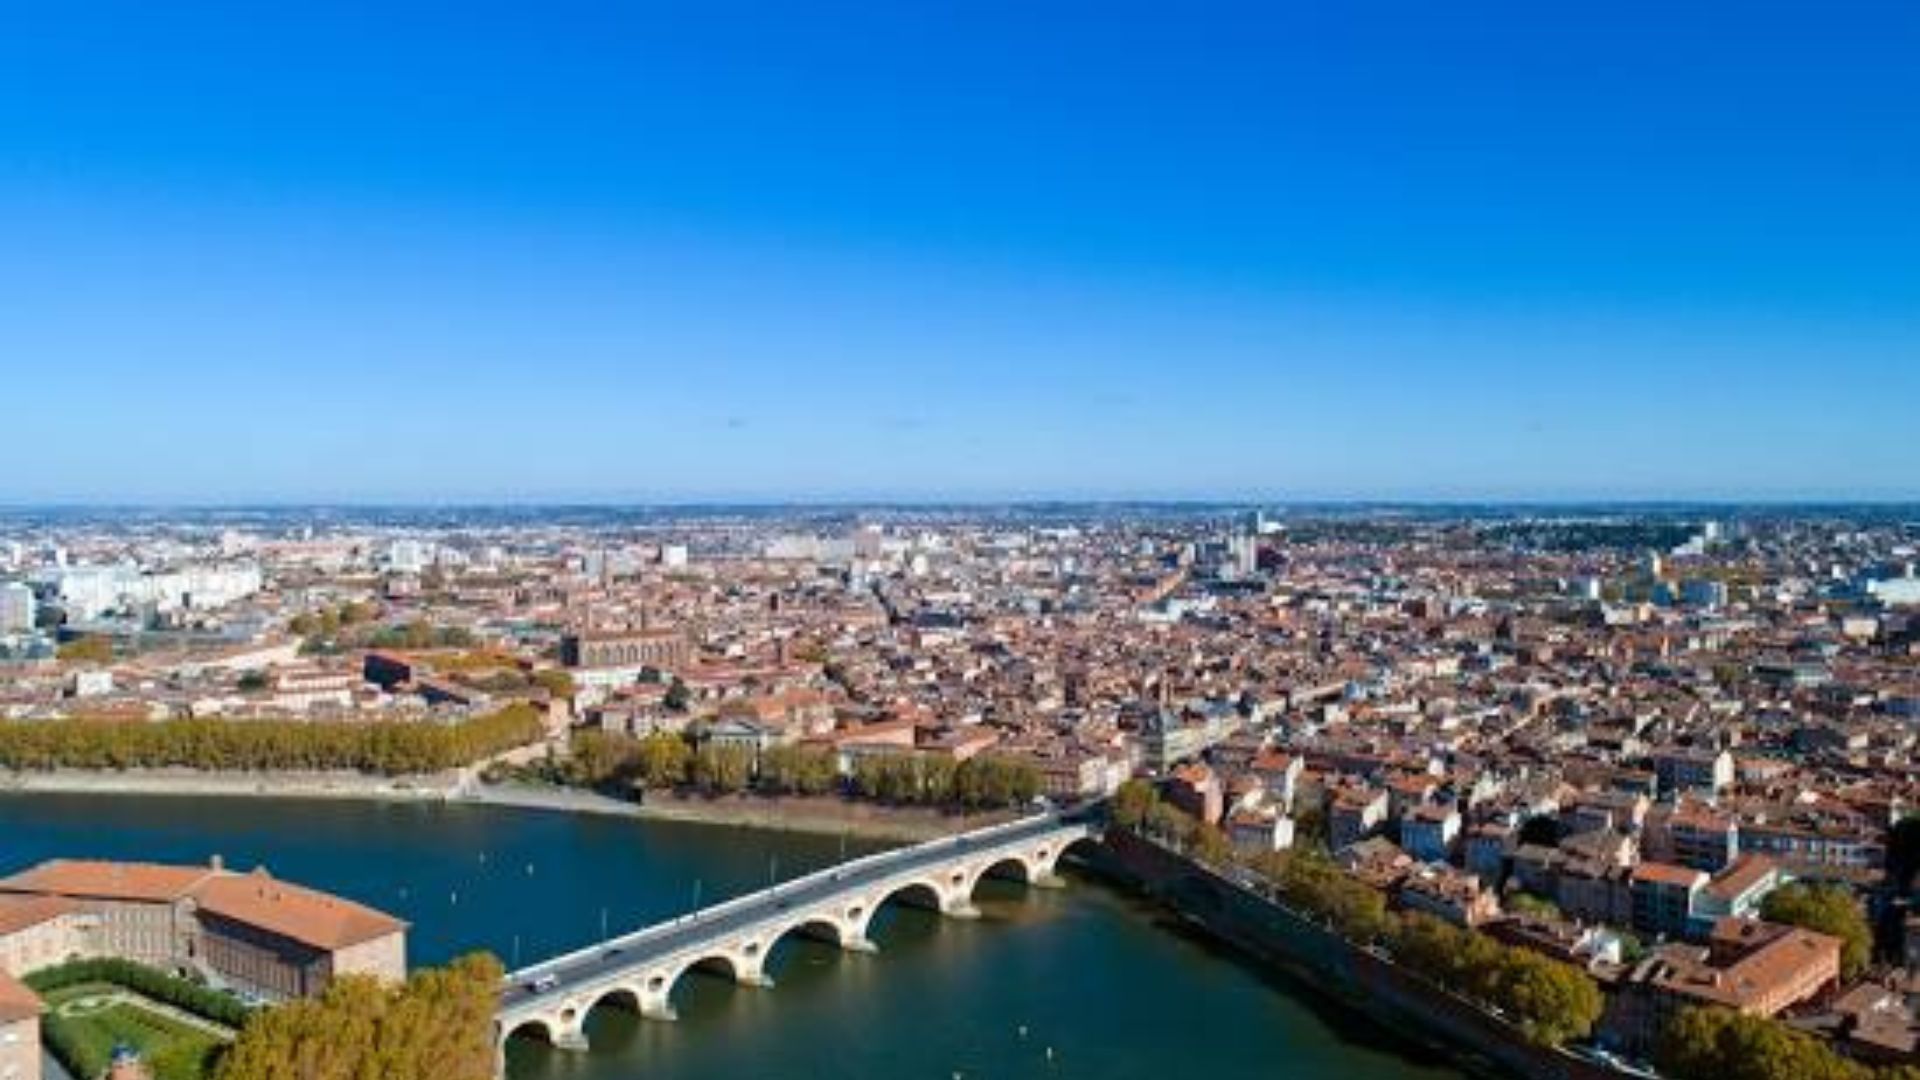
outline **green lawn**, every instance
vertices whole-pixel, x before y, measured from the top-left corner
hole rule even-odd
[[[114,1047],[123,1043],[138,1050],[153,1070],[156,1080],[198,1080],[205,1075],[211,1056],[223,1041],[211,1034],[188,1026],[125,997],[126,990],[106,983],[88,983],[60,988],[43,995],[49,1009],[45,1022],[47,1041],[83,1080],[103,1071]],[[116,1001],[103,1000],[116,994],[124,999]]]

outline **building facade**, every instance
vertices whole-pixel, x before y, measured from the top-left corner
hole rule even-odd
[[[0,1080],[40,1080],[42,1057],[39,1026],[42,1004],[36,995],[22,984],[0,971]]]
[[[669,671],[685,667],[691,659],[691,647],[685,636],[673,630],[630,630],[626,631],[590,631],[568,634],[561,640],[561,660],[569,668],[624,667],[648,667]]]
[[[61,897],[19,896],[0,896],[0,971],[18,977],[72,960],[97,955],[100,921],[82,910],[80,905]]]
[[[271,999],[315,996],[338,974],[366,974],[390,982],[405,978],[405,922],[341,898],[273,878],[262,868],[246,874],[231,873],[215,861],[204,868],[153,864],[54,860],[0,881],[0,912],[36,901],[60,906],[56,917],[76,920],[70,929],[45,929],[75,955],[118,957],[164,970],[193,972]],[[48,954],[43,944],[33,955],[43,960]]]

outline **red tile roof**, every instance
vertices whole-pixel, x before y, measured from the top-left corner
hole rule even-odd
[[[53,896],[10,895],[0,894],[0,937],[26,930],[77,910],[77,905],[64,898]]]
[[[40,999],[28,987],[0,971],[0,1025],[10,1024],[39,1017],[43,1008]]]
[[[217,872],[210,867],[186,867],[156,864],[71,860],[60,859],[46,862],[0,881],[0,892],[23,892],[82,898],[115,899],[154,902],[167,902],[185,897],[199,884]]]
[[[273,879],[263,869],[247,875],[224,875],[207,882],[196,893],[201,912],[242,923],[321,949],[336,950],[402,931],[407,924],[378,911],[331,895]]]

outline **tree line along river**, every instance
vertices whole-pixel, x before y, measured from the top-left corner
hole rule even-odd
[[[675,990],[678,1023],[648,1022],[611,1006],[594,1011],[587,1028],[595,1049],[583,1056],[517,1038],[508,1051],[513,1080],[778,1077],[783,1078],[1161,1078],[1203,1072],[1212,1080],[1247,1078],[1454,1080],[1462,1074],[1443,1057],[1189,936],[1137,901],[1093,880],[1074,876],[1067,890],[1035,890],[991,880],[981,886],[978,921],[949,920],[912,908],[884,909],[873,927],[880,953],[861,956],[791,936],[770,956],[771,990],[736,987],[722,979],[691,975]],[[872,849],[871,843],[845,838],[484,806],[268,799],[0,794],[0,874],[55,856],[200,862],[217,853],[238,870],[263,863],[279,875],[360,900],[411,921],[410,960],[430,964],[472,949],[491,949],[511,967],[588,944],[602,933],[635,928]]]

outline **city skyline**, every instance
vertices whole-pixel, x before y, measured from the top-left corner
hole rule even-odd
[[[768,9],[702,17],[575,7],[535,22],[489,11],[452,23],[429,5],[380,14],[157,13],[133,7],[11,17],[0,66],[9,115],[0,160],[0,288],[11,309],[0,326],[18,442],[47,451],[9,485],[9,502],[82,504],[993,501],[1051,499],[1292,501],[1897,500],[1920,498],[1920,449],[1906,433],[1920,372],[1917,74],[1920,17],[1894,4],[1855,4],[1819,17],[1745,7],[1614,10],[1603,20],[1503,3],[1467,21],[1409,5],[1364,16],[1222,7],[1211,20],[1173,21],[1147,9],[974,10],[946,20],[859,6],[816,20]]]

